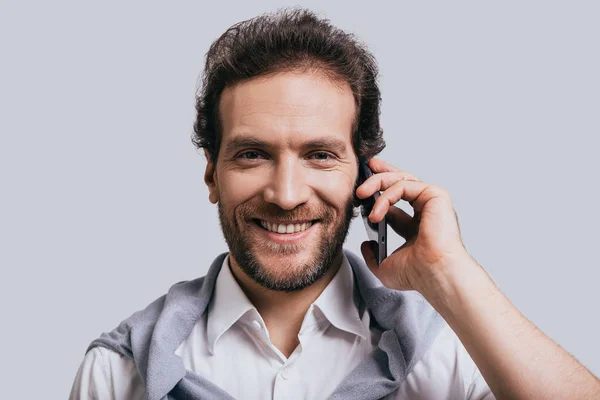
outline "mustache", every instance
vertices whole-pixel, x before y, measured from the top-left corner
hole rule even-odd
[[[329,208],[321,206],[312,207],[303,205],[293,209],[294,210],[285,210],[273,204],[262,204],[262,205],[242,207],[238,209],[238,215],[241,220],[258,219],[265,220],[274,219],[284,222],[288,221],[309,220],[328,220],[332,219],[333,213]]]

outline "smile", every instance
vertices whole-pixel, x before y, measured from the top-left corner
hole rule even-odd
[[[283,224],[273,223],[267,221],[261,220],[256,220],[262,228],[270,232],[281,234],[290,234],[302,232],[313,226],[313,222],[314,221]]]

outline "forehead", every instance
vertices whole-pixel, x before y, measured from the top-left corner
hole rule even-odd
[[[354,98],[350,86],[346,83],[334,81],[322,74],[314,72],[281,72],[251,79],[225,89],[221,97],[220,112],[222,127],[222,142],[226,142],[238,136],[251,136],[270,141],[290,144],[332,136],[351,143],[351,131],[355,114]]]

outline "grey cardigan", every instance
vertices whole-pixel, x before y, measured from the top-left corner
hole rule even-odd
[[[144,383],[150,400],[169,399],[233,399],[228,393],[207,379],[186,370],[180,357],[175,354],[176,349],[188,336],[194,326],[206,310],[212,295],[214,285],[227,253],[223,253],[215,259],[204,277],[174,284],[167,293],[120,323],[118,327],[109,333],[104,333],[90,344],[87,351],[97,346],[108,348],[133,360]],[[362,301],[370,313],[372,320],[383,332],[377,346],[367,358],[345,377],[331,395],[329,399],[379,399],[395,391],[413,367],[423,356],[445,324],[442,318],[417,291],[397,291],[384,287],[368,268],[362,259],[348,251],[344,250],[352,268]]]

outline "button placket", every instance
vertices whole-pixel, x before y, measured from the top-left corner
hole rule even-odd
[[[282,379],[287,380],[289,377],[288,367],[283,367],[280,373]]]
[[[283,366],[278,372],[276,376],[273,395],[273,400],[280,400],[294,398],[293,391],[293,383],[289,380],[291,376],[289,370],[289,366]]]

